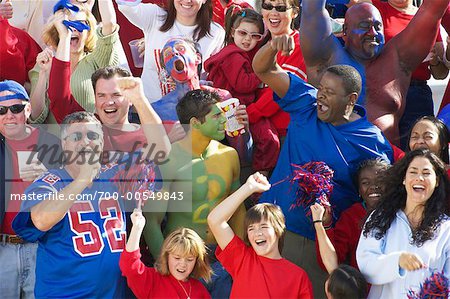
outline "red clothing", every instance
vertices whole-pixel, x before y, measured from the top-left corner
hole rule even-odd
[[[396,162],[405,156],[405,155],[404,151],[399,148],[396,146],[392,144],[390,144],[393,150],[393,156],[394,162]]]
[[[55,58],[53,58],[49,81],[48,94],[50,101],[50,110],[53,114],[57,122],[61,123],[68,114],[84,110],[73,97],[70,90],[70,63],[61,61]],[[141,148],[148,142],[141,127],[137,130],[128,132],[110,128],[102,125],[104,134],[104,151],[116,151],[127,152]]]
[[[290,120],[289,114],[283,111],[273,99],[273,91],[269,88],[263,88],[258,95],[256,102],[247,107],[247,112],[249,116],[249,122],[254,123],[263,117],[269,118],[276,128],[280,136],[286,136],[286,130]],[[277,59],[277,63],[285,70],[295,74],[306,81],[306,68],[300,45],[299,32],[295,30],[292,34],[295,47],[293,53],[289,56],[283,56],[278,52]]]
[[[26,32],[10,25],[8,21],[0,17],[0,81],[7,80],[14,80],[22,85],[26,82],[29,82],[28,71],[34,67],[37,55],[41,52],[41,48],[30,35]]]
[[[305,271],[299,267],[285,259],[274,260],[257,255],[252,247],[245,245],[243,241],[235,235],[230,243],[223,250],[218,246],[216,250],[216,255],[218,259],[233,278],[233,283],[230,298],[313,298],[312,285]]]
[[[373,5],[377,7],[381,14],[384,26],[385,42],[386,43],[395,36],[406,28],[414,16],[415,15],[406,14],[399,11],[393,7],[387,2],[382,2],[378,0],[373,0]],[[429,63],[425,62],[419,65],[413,73],[411,79],[425,81],[431,78],[431,72],[428,67]],[[435,42],[441,42],[442,40],[438,29],[438,34]]]
[[[335,248],[339,264],[345,262],[354,268],[358,269],[356,258],[356,250],[359,240],[366,215],[366,211],[362,203],[356,203],[344,211],[336,223],[335,227],[326,231],[328,236]],[[319,251],[318,252],[317,257],[319,263],[324,269]]]
[[[252,69],[252,54],[241,49],[234,44],[230,44],[221,50],[221,51],[207,59],[204,63],[205,71],[209,73],[207,79],[207,80],[212,81],[214,86],[228,90],[232,96],[239,99],[241,104],[249,105],[255,101],[257,89],[261,82]]]
[[[20,179],[19,166],[19,152],[24,152],[31,153],[30,149],[38,144],[39,130],[33,128],[31,134],[26,138],[22,140],[16,140],[6,139],[6,145],[10,148],[12,163],[11,162],[12,169],[7,170],[6,177],[7,180],[6,184],[11,184],[11,196],[24,194],[25,189],[33,182],[31,181],[24,181]],[[14,218],[20,210],[21,200],[16,200],[4,199],[8,201],[7,206],[7,210],[0,228],[1,228],[1,233],[12,235],[16,235],[12,227],[12,222]],[[25,164],[26,161],[20,161]]]
[[[443,17],[442,16],[441,24],[444,28],[446,30],[447,34],[450,34],[450,5],[449,5]],[[450,103],[450,84],[448,84],[445,91],[440,105],[439,112],[448,104]]]
[[[80,111],[85,111],[72,96],[70,88],[70,62],[66,62],[53,58],[49,77],[48,96],[50,101],[49,108],[53,114],[58,124],[61,124],[65,117],[69,114]]]
[[[171,275],[163,275],[157,272],[155,268],[147,267],[140,261],[141,255],[139,250],[130,253],[124,250],[121,255],[119,265],[122,272],[122,275],[126,277],[128,285],[137,298],[177,298],[184,299],[187,297],[194,299],[200,298],[212,298],[202,283],[195,279],[191,278],[186,282],[178,281]],[[185,292],[189,295],[188,297]]]
[[[220,1],[221,0],[213,0],[213,16],[212,20],[217,23],[224,27],[225,19],[225,15],[227,8],[228,8],[232,5],[236,5],[236,4],[242,7],[243,8],[253,8],[251,5],[244,1],[240,0],[234,0],[229,2],[226,6],[227,7],[223,7]]]

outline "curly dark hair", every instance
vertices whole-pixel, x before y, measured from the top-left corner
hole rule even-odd
[[[450,188],[448,179],[444,163],[433,153],[426,149],[417,149],[406,154],[404,158],[399,161],[386,171],[385,175],[382,179],[385,189],[379,204],[370,217],[364,227],[363,234],[366,237],[371,234],[378,240],[384,236],[395,218],[398,210],[405,208],[406,204],[407,193],[403,183],[407,170],[414,158],[423,157],[429,160],[433,167],[436,174],[437,184],[430,198],[426,201],[423,213],[423,218],[417,228],[413,230],[411,244],[420,247],[425,242],[432,239],[436,230],[445,214],[449,215],[449,207],[447,203],[447,194],[449,194]]]

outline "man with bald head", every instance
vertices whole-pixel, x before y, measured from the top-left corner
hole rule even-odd
[[[378,10],[371,3],[359,3],[353,6],[347,11],[343,31],[344,47],[332,33],[329,17],[325,9],[325,0],[304,0],[302,6],[303,10],[300,30],[302,48],[307,68],[308,80],[312,85],[317,85],[324,71],[328,66],[336,64],[346,64],[351,65],[357,69],[363,78],[363,90],[357,102],[366,107],[369,120],[379,127],[384,133],[391,143],[398,145],[399,141],[399,133],[398,124],[405,107],[406,96],[412,73],[428,54],[433,46],[439,26],[439,21],[449,4],[449,0],[441,0],[425,1],[407,27],[394,38],[385,44],[382,19]],[[419,32],[423,32],[419,38],[416,37]]]

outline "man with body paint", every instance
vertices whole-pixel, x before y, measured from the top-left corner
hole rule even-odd
[[[346,14],[343,30],[344,48],[336,37],[332,34],[330,21],[325,8],[325,0],[304,0],[302,4],[302,17],[300,31],[302,49],[307,68],[308,82],[320,88],[319,81],[324,71],[328,66],[338,64],[347,64],[356,68],[363,78],[363,90],[357,102],[367,108],[368,119],[381,129],[391,143],[399,145],[399,133],[398,124],[404,110],[406,96],[412,73],[428,54],[433,46],[439,26],[439,21],[449,4],[449,0],[443,0],[425,1],[407,27],[388,43],[384,43],[383,23],[379,11],[370,3],[360,3],[349,8]],[[420,31],[424,33],[418,39],[416,34]],[[322,110],[326,111],[329,107],[323,105]]]
[[[192,199],[192,211],[186,212],[170,213],[179,208],[171,200],[168,205],[167,222],[164,232],[161,231],[160,223],[164,215],[157,217],[156,225],[152,226],[155,222],[149,221],[143,234],[149,242],[152,255],[157,256],[163,240],[163,236],[168,234],[175,229],[181,226],[192,228],[204,239],[207,244],[216,244],[213,235],[209,232],[206,220],[210,210],[219,202],[225,198],[239,187],[239,176],[240,170],[237,152],[232,148],[219,143],[225,136],[224,126],[226,119],[218,104],[221,100],[218,95],[209,91],[197,89],[186,93],[177,105],[177,112],[182,124],[186,124],[186,136],[181,140],[173,144],[167,164],[162,166],[162,175],[164,179],[164,190],[171,192],[183,192],[184,201]],[[193,177],[188,183],[188,193],[192,190],[192,194],[188,194],[183,189],[184,181],[178,182],[173,179],[179,178],[187,179]],[[243,206],[237,214],[243,217],[246,211]],[[155,220],[155,214],[147,214],[146,217]],[[243,218],[239,217],[236,223],[242,224]],[[173,180],[169,182],[166,177]]]
[[[186,137],[173,144],[167,164],[160,166],[164,183],[163,191],[178,199],[182,196],[183,200],[168,200],[167,213],[145,213],[147,224],[144,230],[144,236],[153,256],[158,256],[164,237],[179,227],[187,227],[195,230],[213,253],[217,244],[213,235],[209,230],[207,222],[207,217],[210,211],[221,201],[238,189],[240,185],[240,168],[238,154],[232,147],[226,146],[219,142],[225,137],[225,125],[226,119],[218,103],[222,100],[217,94],[206,90],[197,89],[188,92],[177,104],[176,110],[181,123],[186,125]],[[231,287],[231,278],[227,273],[223,273],[222,266],[213,264],[216,275],[212,278],[220,280],[221,284],[208,285],[208,291],[222,298],[230,294]],[[240,236],[243,236],[243,223],[245,215],[245,208],[242,204],[230,221],[234,231]],[[167,214],[167,221],[164,230],[161,229],[161,222]]]

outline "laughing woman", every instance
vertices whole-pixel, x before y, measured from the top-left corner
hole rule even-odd
[[[360,270],[372,286],[368,298],[406,298],[409,290],[418,291],[421,283],[430,276],[433,271],[442,272],[446,278],[450,279],[450,222],[448,216],[447,196],[450,187],[443,162],[433,153],[425,149],[419,149],[408,153],[389,170],[384,178],[385,191],[382,196],[380,203],[366,223],[361,236],[356,253],[358,265]]]
[[[167,6],[166,10],[154,4],[145,4],[141,3],[136,5],[137,1],[126,1],[133,6],[123,5],[119,5],[119,9],[128,19],[132,23],[144,32],[145,44],[145,48],[144,63],[142,77],[145,93],[150,102],[154,102],[160,99],[164,95],[173,90],[175,86],[173,82],[164,70],[161,61],[161,55],[165,55],[161,51],[166,42],[171,38],[180,36],[189,37],[199,44],[203,60],[218,52],[222,48],[225,33],[222,27],[216,23],[212,21],[212,13],[211,0],[168,0]],[[116,1],[120,4],[126,2],[122,1]]]
[[[32,85],[31,99],[32,111],[32,119],[37,123],[42,123],[47,119],[47,123],[56,123],[54,118],[49,113],[49,101],[46,94],[53,53],[60,41],[60,30],[56,29],[62,20],[75,21],[89,26],[84,30],[72,28],[70,44],[67,55],[70,55],[71,75],[71,90],[76,100],[86,111],[94,112],[94,104],[95,98],[90,76],[98,69],[107,66],[119,65],[120,42],[118,35],[118,28],[112,0],[98,1],[100,13],[102,20],[102,25],[98,27],[96,20],[86,5],[90,1],[77,1],[80,10],[75,14],[70,13],[68,9],[59,10],[49,20],[43,32],[43,39],[48,48],[39,54],[35,68],[29,72]]]

